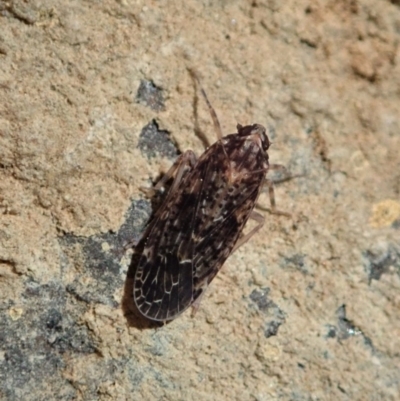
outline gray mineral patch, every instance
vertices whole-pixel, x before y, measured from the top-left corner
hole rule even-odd
[[[172,159],[176,158],[178,152],[176,147],[173,143],[170,138],[169,132],[164,130],[160,130],[155,120],[153,120],[145,126],[142,130],[139,137],[138,147],[141,151],[146,157],[151,158],[163,156]]]

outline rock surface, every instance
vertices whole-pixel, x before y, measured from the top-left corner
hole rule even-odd
[[[382,0],[322,1],[314,0],[194,1],[15,1],[0,1],[0,399],[5,400],[326,400],[400,400],[400,2]],[[172,165],[175,155],[190,148],[200,155],[206,140],[215,141],[211,117],[187,68],[196,68],[226,134],[235,132],[236,124],[259,123],[269,128],[271,163],[284,164],[297,177],[276,187],[278,209],[292,213],[292,219],[267,213],[263,230],[229,258],[207,292],[194,319],[188,312],[166,326],[153,325],[139,317],[132,304],[132,276],[138,255],[123,251],[125,245],[139,238],[157,202],[148,200],[139,187],[150,186]],[[262,195],[260,204],[268,207],[268,196]]]

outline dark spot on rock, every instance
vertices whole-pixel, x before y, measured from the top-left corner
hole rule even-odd
[[[122,286],[125,278],[121,273],[121,265],[120,261],[126,250],[125,247],[137,239],[140,235],[151,214],[151,209],[150,202],[143,200],[137,200],[132,203],[125,216],[124,222],[116,233],[110,232],[97,234],[86,238],[68,234],[60,238],[60,243],[64,250],[66,255],[80,253],[83,261],[82,265],[81,272],[73,281],[66,286],[66,291],[77,299],[88,304],[99,303],[115,307],[119,306],[114,298],[115,291]],[[73,260],[66,263],[77,263]]]
[[[269,292],[269,288],[263,288],[259,290],[254,290],[250,295],[250,299],[255,303],[260,311],[267,316],[267,320],[264,327],[264,334],[266,338],[276,335],[280,326],[285,322],[285,314],[268,296]]]
[[[155,120],[153,120],[143,128],[140,134],[139,138],[138,147],[144,155],[148,158],[153,158],[159,156],[167,157],[174,160],[179,153],[174,143],[170,140],[169,132],[164,130],[160,130]]]
[[[361,336],[363,339],[366,346],[372,350],[375,350],[371,339],[364,334],[361,329],[354,324],[351,320],[347,318],[346,313],[346,305],[342,304],[336,311],[337,319],[336,325],[327,325],[328,331],[325,337],[328,338],[336,338],[340,341],[346,340],[351,337],[356,336]]]
[[[306,265],[305,260],[305,256],[302,254],[297,253],[291,256],[285,257],[283,260],[282,266],[285,268],[290,268],[301,271],[303,273],[307,273]]]
[[[164,98],[163,94],[163,90],[155,85],[152,81],[145,80],[141,80],[136,96],[136,100],[137,102],[146,106],[157,112],[165,110]]]
[[[379,280],[383,274],[388,273],[391,267],[400,275],[400,247],[390,244],[382,248],[377,247],[372,250],[368,250],[363,253],[364,261],[364,266],[367,273],[368,273],[369,283],[373,280]]]

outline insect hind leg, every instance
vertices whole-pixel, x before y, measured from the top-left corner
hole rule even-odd
[[[247,242],[252,237],[263,227],[265,220],[264,216],[257,212],[253,210],[250,215],[249,218],[254,220],[258,223],[256,227],[255,227],[248,233],[239,238],[234,247],[231,253],[235,252],[236,250]]]
[[[196,314],[199,309],[201,302],[208,287],[208,284],[206,283],[201,287],[200,291],[201,291],[197,298],[195,298],[195,299],[191,306],[192,310],[191,311],[191,317],[193,318]]]

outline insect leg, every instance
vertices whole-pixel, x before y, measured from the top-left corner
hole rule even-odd
[[[299,174],[291,175],[287,168],[283,165],[277,164],[270,164],[268,168],[270,170],[279,170],[283,172],[284,176],[284,177],[273,181],[275,182],[273,183],[277,184],[285,182],[290,180],[294,178],[302,177],[305,175],[303,174]]]
[[[239,247],[246,243],[249,239],[261,229],[264,224],[265,220],[264,216],[256,211],[252,211],[250,214],[249,218],[253,219],[254,220],[258,223],[257,226],[253,228],[250,232],[239,238],[232,251],[232,253],[236,251]]]
[[[272,181],[271,179],[264,178],[262,193],[268,190],[269,194],[270,202],[271,206],[270,211],[272,214],[281,215],[288,217],[292,217],[293,216],[289,213],[277,210],[276,206],[274,190],[274,184],[281,183],[288,181],[294,178],[303,177],[305,174],[299,174],[291,175],[285,166],[278,164],[272,164],[267,168],[270,170],[278,170],[283,171],[284,177],[280,179]],[[260,207],[259,204],[255,206]],[[261,207],[262,210],[266,208]]]
[[[267,190],[268,190],[270,201],[271,206],[270,211],[272,214],[281,215],[288,217],[291,217],[291,214],[289,213],[277,210],[276,205],[274,187],[274,183],[272,180],[265,178],[263,184],[264,188],[262,190],[263,192]]]
[[[202,290],[200,294],[191,305],[192,310],[191,311],[191,317],[193,318],[197,312],[199,308],[204,295],[208,286],[209,285],[205,283],[202,287],[201,290]]]
[[[281,171],[284,175],[286,177],[290,177],[290,175],[287,169],[284,165],[278,164],[269,164],[268,169],[271,170],[277,170]],[[279,183],[282,180],[278,180]]]
[[[214,127],[218,140],[223,138],[221,126],[217,115],[208,98],[205,91],[202,86],[199,78],[197,74],[194,70],[192,70],[190,71],[192,75],[196,80],[198,84],[203,97],[204,98],[209,110],[210,114],[212,118]]]
[[[174,177],[173,183],[169,191],[170,192],[176,189],[185,173],[191,170],[195,164],[197,159],[193,151],[189,150],[179,156],[172,166],[167,172],[157,183],[153,188],[147,188],[141,187],[141,190],[147,194],[150,197],[154,196],[155,193],[165,186],[165,185],[170,179]]]

